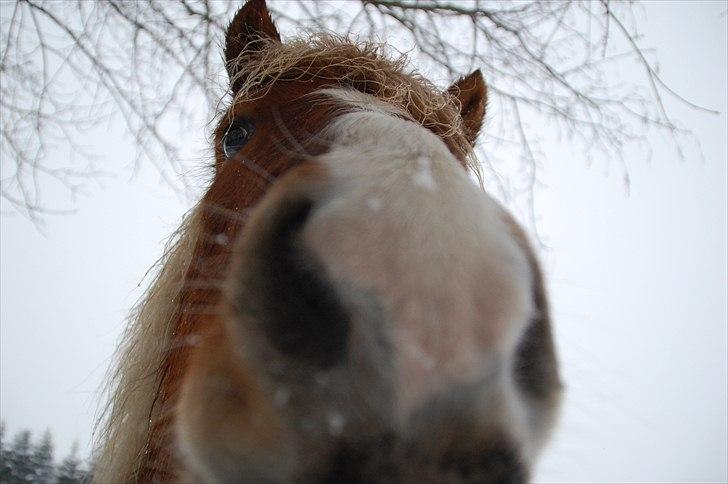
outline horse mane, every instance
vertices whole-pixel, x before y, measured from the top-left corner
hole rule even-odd
[[[128,476],[130,469],[135,469],[144,449],[150,412],[158,390],[162,376],[158,370],[170,348],[176,321],[180,309],[179,300],[183,287],[187,270],[192,261],[194,248],[201,229],[201,209],[197,207],[188,213],[180,226],[168,240],[163,255],[154,265],[159,269],[153,282],[143,297],[131,312],[128,325],[124,332],[103,390],[106,400],[95,428],[94,482],[114,482],[121,476]]]
[[[174,345],[174,332],[182,310],[180,302],[185,286],[185,278],[191,264],[196,245],[202,234],[204,208],[199,205],[189,212],[166,246],[163,255],[156,264],[158,271],[151,286],[133,310],[117,351],[103,391],[106,401],[101,410],[94,434],[94,482],[115,482],[121,478],[134,481],[145,451],[151,415],[163,377],[162,365]],[[482,182],[481,173],[471,146],[466,137],[456,93],[442,91],[409,67],[407,57],[388,58],[385,45],[354,41],[330,34],[317,34],[283,43],[261,40],[265,44],[262,48],[243,52],[236,61],[236,74],[230,84],[239,82],[241,86],[234,96],[233,104],[262,98],[280,81],[307,79],[330,80],[332,85],[345,86],[370,95],[401,108],[415,120],[442,138],[463,160],[469,170]]]
[[[240,86],[234,97],[234,102],[255,100],[264,97],[278,81],[293,81],[303,79],[330,81],[332,85],[348,87],[373,96],[404,110],[417,122],[436,134],[463,156],[467,168],[482,182],[481,168],[474,155],[473,148],[466,137],[456,92],[441,91],[431,82],[410,66],[409,60],[404,53],[394,57],[389,54],[390,48],[384,44],[365,41],[353,41],[349,38],[331,33],[312,33],[305,37],[300,37],[284,42],[263,38],[256,42],[254,48],[244,50],[237,58],[229,71],[236,72],[231,81],[231,85]]]

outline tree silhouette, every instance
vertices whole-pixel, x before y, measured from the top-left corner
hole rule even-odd
[[[44,484],[80,484],[86,481],[87,472],[83,462],[78,457],[78,447],[75,443],[71,452],[58,467],[54,464],[52,437],[50,431],[46,431],[40,441],[34,445],[29,431],[23,430],[16,434],[11,445],[7,446],[5,439],[5,423],[0,421],[0,484],[21,484],[25,483]]]
[[[3,459],[8,470],[5,482],[12,483],[33,483],[35,476],[32,460],[32,448],[30,438],[30,432],[26,430],[20,432],[15,436],[12,446],[8,451]]]
[[[12,467],[10,461],[10,449],[6,449],[5,440],[5,426],[4,422],[0,421],[0,482],[8,482],[10,478],[11,472]]]
[[[53,448],[50,431],[46,431],[40,442],[34,446],[30,459],[30,463],[33,474],[32,482],[41,483],[52,483],[55,479],[55,470],[53,460]]]
[[[82,467],[82,463],[78,456],[78,445],[74,444],[70,454],[63,461],[57,470],[57,484],[75,484],[83,482],[86,476],[86,473]]]

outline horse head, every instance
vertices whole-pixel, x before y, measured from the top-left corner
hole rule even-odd
[[[215,134],[215,176],[187,230],[183,268],[175,272],[181,281],[166,318],[167,330],[150,385],[156,393],[147,403],[140,448],[125,478],[219,482],[524,482],[552,424],[559,400],[560,386],[541,273],[534,254],[516,221],[473,181],[474,147],[486,111],[487,91],[479,70],[441,91],[374,46],[327,35],[283,43],[262,0],[252,0],[239,11],[226,32],[225,55],[233,101],[220,118]]]

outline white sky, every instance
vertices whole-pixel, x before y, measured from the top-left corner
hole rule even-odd
[[[547,162],[536,202],[540,230],[550,249],[543,256],[552,296],[553,313],[567,391],[561,424],[537,471],[538,482],[727,482],[728,428],[727,242],[728,126],[727,3],[647,3],[646,44],[657,46],[663,77],[671,87],[694,102],[721,111],[719,116],[695,113],[668,99],[668,110],[701,140],[703,159],[690,145],[681,161],[665,137],[654,135],[652,162],[647,163],[642,154],[626,152],[632,182],[631,195],[626,196],[616,162],[608,176],[603,165],[587,167],[582,154],[570,148],[567,141],[546,143]],[[48,218],[44,235],[23,218],[3,215],[0,230],[0,414],[11,434],[23,427],[38,433],[51,428],[60,454],[65,454],[75,439],[87,450],[101,381],[128,311],[141,294],[140,283],[145,272],[161,253],[163,243],[189,205],[161,184],[152,170],[143,170],[132,182],[123,176],[103,181],[78,200],[75,215]],[[123,166],[132,156],[118,126],[111,126],[111,137],[102,139],[111,166]],[[62,195],[44,191],[46,202]]]

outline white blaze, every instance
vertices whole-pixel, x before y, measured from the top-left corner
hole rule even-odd
[[[418,124],[392,115],[393,107],[381,108],[379,101],[360,106],[361,110],[338,117],[323,134],[333,141],[330,151],[319,158],[332,178],[333,194],[319,205],[304,230],[304,241],[322,262],[332,281],[355,286],[375,296],[385,313],[387,329],[395,347],[398,402],[403,416],[449,384],[473,382],[487,374],[496,359],[500,368],[509,368],[516,344],[532,314],[531,277],[527,259],[510,234],[499,205],[475,185],[441,139]],[[330,95],[353,103],[352,95],[328,89]],[[500,393],[510,393],[510,388],[500,388]],[[507,375],[505,386],[512,386]]]

